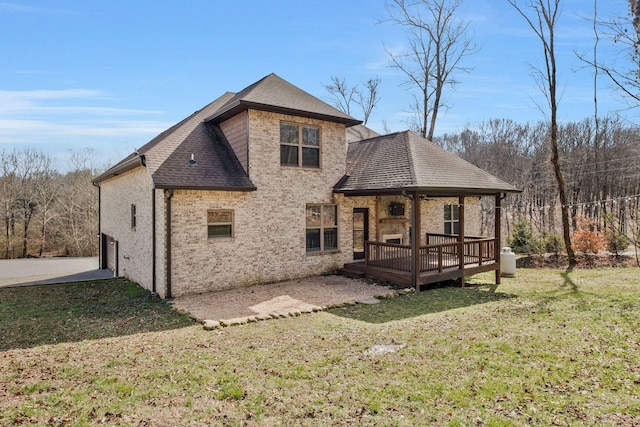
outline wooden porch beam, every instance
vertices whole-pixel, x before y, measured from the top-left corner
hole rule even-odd
[[[420,254],[419,254],[421,230],[420,229],[420,221],[421,215],[420,210],[420,201],[419,194],[415,193],[412,198],[411,221],[411,258],[411,276],[412,286],[415,286],[416,291],[420,291],[420,285],[419,281],[420,277]]]
[[[458,207],[459,235],[458,233],[459,253],[459,267],[461,271],[464,271],[464,252],[465,230],[464,202],[465,196],[459,196]],[[464,286],[465,281],[464,274],[460,278],[460,287]]]
[[[495,240],[494,247],[494,257],[496,270],[495,271],[495,284],[498,285],[500,284],[500,272],[501,268],[500,263],[500,256],[501,234],[501,194],[497,194],[495,197],[495,218],[494,222],[495,226],[494,235]]]

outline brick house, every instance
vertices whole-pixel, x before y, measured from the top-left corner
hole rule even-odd
[[[381,136],[363,126],[358,121],[272,74],[237,93],[229,92],[167,130],[96,178],[100,203],[100,265],[166,298],[320,274],[345,268],[347,272],[383,278],[415,286],[499,268],[499,233],[483,240],[479,236],[480,211],[479,196],[495,195],[498,229],[500,197],[517,189],[409,131]]]

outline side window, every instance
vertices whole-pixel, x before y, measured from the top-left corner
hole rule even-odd
[[[234,236],[233,214],[233,210],[209,210],[207,213],[207,227],[208,239],[226,238],[230,238]]]
[[[444,206],[444,234],[455,235],[459,235],[459,206],[456,204],[449,204]]]
[[[317,252],[332,251],[338,250],[338,236],[337,205],[312,204],[306,205],[306,249],[307,253]]]
[[[320,130],[318,127],[308,126],[282,122],[280,125],[280,158],[282,166],[288,166],[310,168],[320,168]]]
[[[131,223],[131,229],[134,230],[136,229],[137,221],[137,208],[135,204],[131,204],[131,215],[130,219]]]

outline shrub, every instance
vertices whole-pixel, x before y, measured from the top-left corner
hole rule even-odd
[[[541,239],[536,236],[535,235],[531,226],[530,222],[525,219],[522,215],[519,215],[513,223],[513,229],[510,237],[507,238],[507,244],[517,253],[527,253],[540,254],[543,250],[543,245]]]
[[[603,234],[597,231],[597,223],[592,219],[586,217],[576,216],[576,222],[577,228],[574,232],[572,238],[572,246],[575,251],[581,252],[584,254],[596,254],[607,247],[607,240]]]
[[[625,234],[620,231],[619,221],[613,212],[602,215],[606,226],[605,235],[608,250],[618,256],[620,252],[625,250],[631,242],[631,241]]]
[[[553,233],[544,233],[543,238],[544,245],[544,249],[546,253],[552,253],[557,256],[561,252],[563,248],[563,242],[562,237],[558,235]]]

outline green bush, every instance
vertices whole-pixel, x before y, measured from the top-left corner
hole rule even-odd
[[[544,245],[541,239],[535,235],[531,226],[531,223],[525,219],[522,215],[519,215],[513,224],[513,229],[510,237],[507,238],[507,243],[515,253],[523,253],[542,254],[544,247]]]
[[[563,247],[563,242],[562,237],[556,234],[550,233],[544,233],[543,237],[544,247],[546,253],[552,253],[558,255],[562,251]]]

